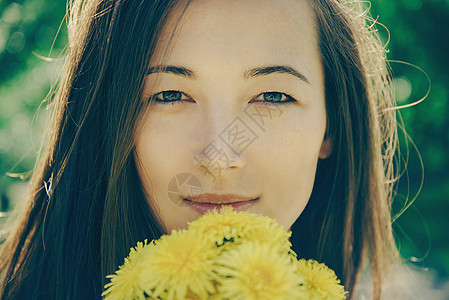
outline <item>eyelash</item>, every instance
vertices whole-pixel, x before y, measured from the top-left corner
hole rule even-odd
[[[293,94],[285,92],[273,91],[264,91],[251,100],[250,103],[256,103],[264,105],[283,105],[291,103],[298,102]],[[282,101],[266,101],[262,100],[251,102],[254,99],[258,98],[267,93],[277,93],[282,95],[280,96],[285,96],[286,98],[286,100]]]
[[[178,90],[166,90],[152,95],[149,99],[150,100],[154,99],[154,102],[157,102],[158,104],[175,106],[178,105],[180,105],[182,101],[186,101],[187,100],[170,101],[158,100],[157,96],[160,95],[165,92],[178,92],[182,94],[181,97],[182,99],[182,95],[186,96],[189,100],[193,100],[192,97],[191,97],[183,92]],[[188,101],[191,102],[193,101]]]
[[[294,95],[289,93],[276,91],[264,91],[252,99],[249,103],[256,103],[264,105],[283,105],[295,102],[297,102]],[[186,96],[189,100],[194,100],[189,95],[184,93],[184,92],[177,90],[165,90],[167,91],[162,91],[158,93],[154,94],[149,97],[149,100],[154,99],[154,102],[157,102],[158,104],[175,106],[177,105],[181,105],[181,102],[186,101],[188,100],[179,100],[170,101],[158,100],[158,95],[160,95],[165,92],[178,92],[182,94],[180,99],[182,99],[182,95]],[[286,97],[287,100],[281,101],[265,101],[261,100],[250,102],[254,99],[256,99],[262,96],[267,93],[276,93],[281,94],[281,95]],[[194,102],[192,101],[187,101],[190,102]]]

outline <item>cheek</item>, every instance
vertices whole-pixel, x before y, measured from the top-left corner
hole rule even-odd
[[[275,160],[278,165],[293,172],[308,171],[314,172],[324,136],[326,124],[325,123],[325,116],[322,114],[305,114],[298,112],[294,114],[286,115],[284,119],[275,120],[267,127],[265,132],[260,135],[260,144],[256,150],[261,150],[261,154],[268,156]]]
[[[304,119],[293,118],[291,119],[272,123],[264,134],[260,135],[259,143],[250,151],[255,158],[257,171],[253,174],[258,174],[259,181],[264,182],[264,192],[267,201],[265,205],[266,214],[277,219],[285,228],[289,228],[299,216],[308,202],[313,188],[317,164],[321,145],[325,129],[325,122],[314,122]]]
[[[285,190],[285,192],[290,191],[292,195],[299,190],[302,193],[312,188],[321,144],[321,134],[315,134],[305,129],[290,131],[280,131],[261,137],[260,146],[257,151],[259,158],[258,160],[262,162],[266,169],[273,182],[276,182],[275,188]]]
[[[136,149],[141,160],[149,171],[153,173],[156,169],[158,173],[173,169],[176,166],[183,165],[179,162],[185,161],[188,151],[189,146],[194,138],[188,134],[189,131],[185,124],[188,124],[182,120],[175,120],[168,118],[153,116],[147,118],[143,124],[139,135],[136,141]]]
[[[187,113],[171,114],[156,111],[145,118],[138,136],[136,140],[136,155],[140,163],[139,173],[143,184],[146,190],[151,197],[149,200],[157,204],[160,208],[160,212],[165,219],[170,219],[167,214],[174,214],[185,215],[184,211],[177,211],[179,199],[175,200],[169,192],[170,189],[169,184],[177,180],[178,175],[187,173],[192,174],[201,180],[202,186],[206,182],[196,173],[193,160],[195,149],[199,142],[198,135],[200,135],[198,128],[198,122]],[[173,215],[172,219],[181,217]],[[191,193],[189,189],[185,194]]]
[[[179,127],[177,122],[160,122],[145,120],[135,141],[136,157],[139,175],[145,189],[150,196],[148,200],[155,209],[157,214],[160,218],[161,225],[169,232],[173,229],[185,228],[187,222],[194,220],[197,216],[179,203],[180,199],[171,197],[169,183],[176,179],[178,174],[191,171],[191,166],[189,166],[188,151],[186,151],[186,146],[191,138],[184,133],[179,131]]]
[[[139,174],[144,186],[149,193],[155,197],[163,195],[169,181],[171,177],[176,176],[172,173],[177,160],[181,158],[179,150],[183,141],[178,137],[172,135],[176,133],[172,128],[167,127],[153,119],[147,118],[142,125],[139,133],[136,139],[136,154],[139,168]]]

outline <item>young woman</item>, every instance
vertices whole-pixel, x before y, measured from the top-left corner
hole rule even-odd
[[[369,265],[373,299],[381,299],[386,271],[398,258],[391,230],[390,203],[394,176],[392,166],[396,143],[396,125],[384,50],[358,2],[344,4],[336,0],[185,0],[75,1],[70,2],[69,41],[65,67],[53,105],[53,115],[47,144],[36,166],[31,189],[23,210],[1,248],[1,299],[28,299],[95,298],[101,295],[106,275],[114,272],[137,241],[156,239],[173,229],[182,228],[209,208],[223,204],[276,218],[284,227],[292,230],[291,243],[300,257],[316,259],[334,269],[353,298],[359,275]],[[195,182],[183,185],[197,190],[171,189],[178,180]]]

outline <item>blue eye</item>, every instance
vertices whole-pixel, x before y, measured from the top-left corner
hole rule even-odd
[[[163,101],[168,101],[166,102],[175,101],[179,101],[181,98],[182,97],[182,93],[178,91],[165,91],[161,93]]]
[[[265,101],[272,102],[280,102],[282,100],[283,94],[282,94],[278,92],[266,92],[262,94]]]
[[[285,93],[279,92],[265,92],[260,94],[254,99],[251,101],[254,102],[263,104],[276,105],[285,104],[290,103],[298,101],[291,96]]]
[[[155,94],[150,97],[150,99],[154,99],[156,103],[163,104],[176,105],[181,103],[178,102],[186,101],[193,102],[193,101],[190,97],[179,91],[173,90],[169,90],[167,91],[163,91],[159,93]]]

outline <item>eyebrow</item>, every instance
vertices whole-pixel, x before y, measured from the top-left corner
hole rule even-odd
[[[158,65],[153,67],[152,67],[148,70],[147,75],[153,74],[156,73],[170,73],[176,75],[180,75],[191,79],[195,79],[196,77],[195,73],[193,71],[186,68],[185,67],[173,66]]]
[[[259,67],[250,69],[244,72],[244,77],[247,79],[261,76],[268,75],[274,73],[283,73],[292,75],[298,78],[307,83],[310,83],[306,76],[305,76],[301,73],[292,67],[288,66],[268,66],[266,67]]]
[[[246,70],[243,75],[245,79],[248,79],[257,77],[264,76],[274,73],[283,73],[292,75],[300,79],[305,82],[311,84],[307,77],[292,67],[284,65],[282,66],[274,66],[258,67]],[[148,71],[147,75],[158,73],[168,73],[185,77],[191,79],[196,79],[196,75],[195,72],[187,68],[179,66],[165,65],[158,65],[150,68]]]

